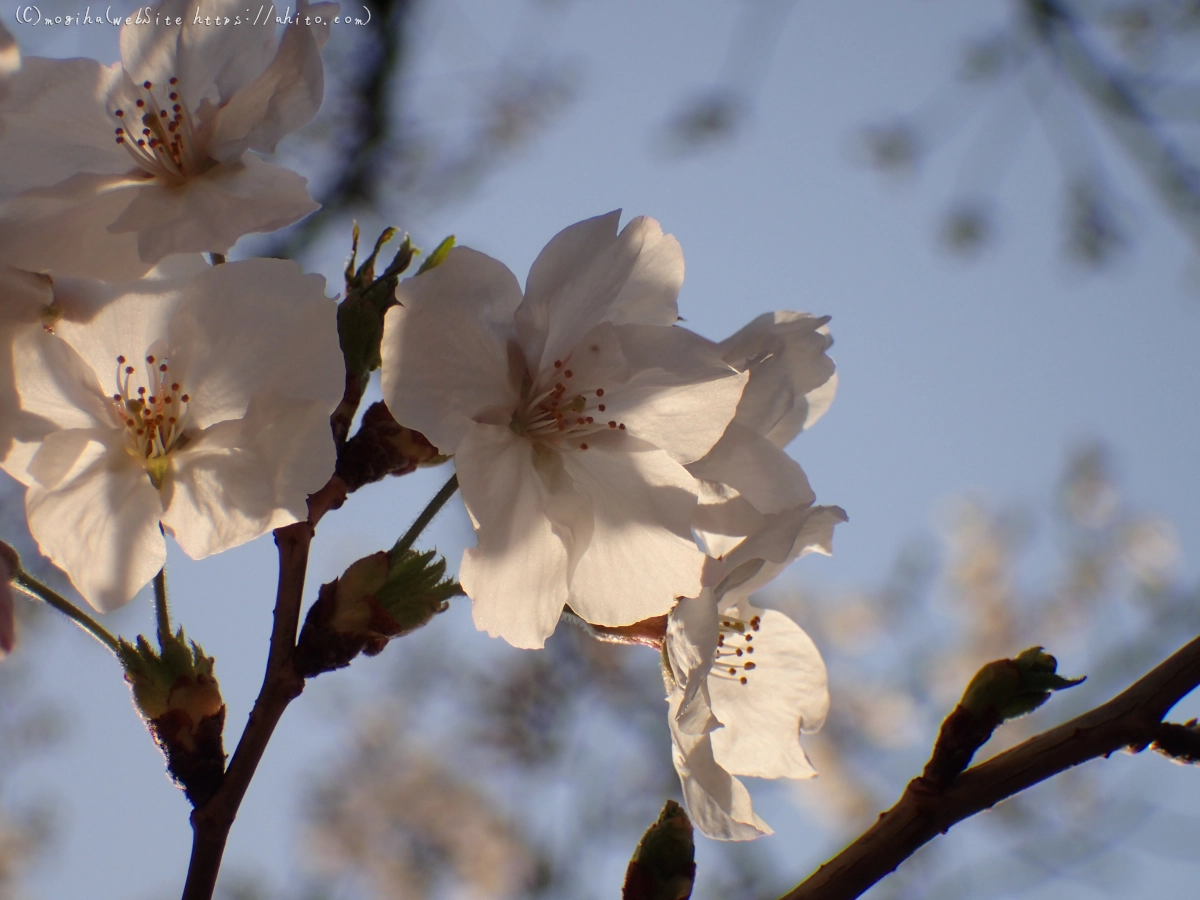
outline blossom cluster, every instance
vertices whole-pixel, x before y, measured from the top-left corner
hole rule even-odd
[[[422,273],[399,283],[388,303],[376,354],[389,415],[452,462],[478,542],[464,553],[458,575],[478,628],[521,648],[541,648],[566,610],[609,639],[635,632],[662,650],[675,763],[691,817],[706,835],[737,840],[768,833],[738,776],[803,778],[813,774],[799,736],[821,726],[828,703],[824,665],[809,637],[787,615],[751,606],[750,595],[805,552],[828,553],[841,509],[817,504],[806,475],[784,448],[825,413],[837,387],[826,318],[788,311],[762,315],[725,341],[713,342],[679,326],[677,298],[685,273],[680,245],[651,218],[635,218],[621,229],[618,211],[573,224],[547,243],[522,286],[503,263],[459,247]],[[307,502],[334,474],[339,450],[329,422],[342,400],[349,362],[324,280],[285,260],[222,261],[241,236],[288,226],[317,209],[302,176],[261,158],[318,112],[324,87],[320,52],[329,28],[210,29],[190,23],[181,0],[165,0],[154,11],[177,26],[121,28],[121,62],[22,58],[8,33],[0,34],[0,322],[0,467],[24,486],[28,525],[39,546],[94,609],[106,613],[128,602],[163,568],[168,537],[193,559],[219,553],[308,516]],[[11,565],[0,559],[0,649],[12,648]],[[330,22],[333,4],[301,6],[317,22]]]

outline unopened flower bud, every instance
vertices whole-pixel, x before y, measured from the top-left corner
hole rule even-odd
[[[295,666],[298,673],[306,677],[346,666],[360,653],[372,656],[381,652],[390,639],[413,631],[447,608],[449,598],[462,593],[457,581],[445,579],[445,560],[436,557],[436,551],[417,552],[410,549],[381,551],[358,560],[339,578],[321,587],[317,600],[307,615],[296,649]]]
[[[226,710],[217,681],[213,675],[213,659],[205,656],[198,644],[187,642],[181,628],[157,653],[141,635],[135,645],[120,640],[119,655],[131,688],[135,705],[166,758],[168,770],[195,807],[202,806],[218,788],[224,772],[223,728]]]
[[[623,900],[686,900],[691,896],[695,875],[693,828],[684,810],[674,801],[668,800],[658,819],[644,834],[628,866],[623,891]]]

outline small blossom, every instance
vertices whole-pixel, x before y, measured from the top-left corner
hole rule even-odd
[[[762,315],[720,345],[724,360],[750,377],[734,418],[713,450],[687,469],[703,482],[703,498],[696,517],[696,530],[712,557],[705,566],[703,592],[679,602],[668,618],[665,642],[670,725],[674,760],[692,819],[704,834],[719,839],[743,841],[771,831],[753,811],[748,792],[736,776],[806,778],[815,774],[800,744],[800,734],[821,728],[828,706],[826,672],[818,650],[802,629],[782,613],[752,607],[748,597],[809,551],[830,554],[834,526],[847,518],[839,507],[813,505],[815,496],[802,469],[782,448],[827,411],[837,386],[834,364],[825,353],[831,343],[824,319],[801,313],[778,312]]]
[[[483,254],[457,247],[441,265],[398,286],[396,307],[387,314],[382,348],[384,397],[397,421],[426,435],[442,454],[453,454],[464,501],[476,528],[478,545],[465,553],[458,580],[472,601],[476,626],[521,647],[541,647],[567,604],[585,621],[619,627],[666,613],[678,597],[698,594],[703,557],[691,534],[698,484],[683,466],[707,454],[731,420],[746,378],[723,361],[715,345],[675,325],[684,265],[678,243],[650,219],[636,218],[617,235],[618,212],[575,224],[554,237],[532,266],[524,294],[509,269]]]
[[[327,419],[341,397],[343,377],[333,303],[324,294],[322,278],[302,275],[297,264],[274,260],[253,260],[116,285],[58,279],[53,290],[69,304],[90,297],[96,312],[87,321],[58,320],[53,331],[28,334],[14,344],[16,390],[24,413],[40,418],[44,432],[32,441],[15,441],[2,467],[27,486],[26,508],[30,529],[44,554],[66,571],[82,596],[103,612],[125,604],[162,567],[166,552],[160,525],[194,559],[224,550],[307,516],[306,496],[321,487],[333,470],[334,450]]]
[[[224,253],[245,233],[277,230],[318,209],[300,175],[264,162],[254,153],[273,153],[280,138],[311,120],[321,102],[324,81],[319,51],[327,37],[334,4],[301,5],[300,14],[321,18],[325,25],[290,24],[277,40],[274,27],[217,28],[194,22],[194,11],[182,0],[167,0],[146,11],[151,18],[182,19],[181,26],[128,24],[120,32],[122,62],[106,67],[93,60],[27,58],[7,80],[8,96],[0,104],[0,159],[0,260],[27,270],[119,281],[140,276],[168,254],[203,251]],[[243,12],[232,0],[221,0],[204,11],[222,18]]]

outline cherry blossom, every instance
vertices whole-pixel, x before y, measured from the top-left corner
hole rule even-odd
[[[398,421],[423,433],[445,454],[453,454],[464,501],[479,540],[464,556],[458,580],[472,599],[476,626],[519,647],[541,647],[567,605],[594,625],[621,626],[666,613],[678,597],[698,594],[703,557],[691,535],[698,485],[684,467],[712,449],[734,414],[746,377],[722,360],[717,346],[677,326],[676,297],[684,275],[680,245],[649,218],[634,219],[618,234],[619,211],[569,226],[545,247],[530,270],[524,295],[511,271],[495,260],[469,249],[455,249],[439,267],[399,285],[397,306],[387,314],[382,351],[384,398]]]
[[[245,233],[277,230],[318,209],[300,175],[262,161],[256,153],[273,153],[281,138],[312,119],[324,93],[320,55],[336,5],[301,6],[312,24],[295,21],[277,39],[275,26],[214,27],[194,22],[194,9],[181,0],[167,0],[147,12],[153,21],[181,19],[182,25],[127,24],[120,31],[122,62],[105,67],[95,60],[27,58],[7,79],[7,97],[0,101],[0,242],[0,261],[32,271],[119,281],[140,276],[168,254],[201,251],[224,253]],[[217,0],[205,13],[233,17],[245,11],[232,0]]]
[[[335,455],[327,419],[341,397],[343,375],[333,302],[325,296],[323,278],[302,274],[297,264],[276,260],[252,260],[195,270],[200,258],[176,257],[151,277],[120,286],[58,278],[54,285],[55,304],[94,311],[89,317],[57,319],[51,328],[26,333],[13,343],[16,391],[23,412],[45,424],[33,440],[15,440],[2,467],[28,487],[25,505],[30,528],[43,553],[66,572],[80,593],[101,612],[125,604],[164,565],[166,532],[194,559],[239,545],[275,528],[305,518],[307,495],[321,487],[332,471]]]

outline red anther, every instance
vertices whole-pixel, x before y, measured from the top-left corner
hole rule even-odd
[[[602,412],[606,410],[606,405],[604,404],[599,404],[598,406],[598,410]]]
[[[180,399],[184,402],[189,402],[190,398],[188,394],[183,394]]]
[[[137,99],[135,105],[139,108],[141,108],[145,106],[145,101],[141,99]]]
[[[178,113],[181,111],[181,105],[177,103],[172,106],[172,111]]]
[[[124,134],[124,129],[119,127],[115,129],[115,134],[120,135]]]
[[[177,422],[177,418],[173,416],[168,418],[168,420],[167,420],[169,424],[174,424]]]
[[[748,680],[746,676],[740,676],[739,680],[741,684],[745,685],[746,683],[747,685]]]
[[[609,421],[608,426],[611,429],[616,429],[618,424],[614,421]]]
[[[565,370],[564,374],[566,378],[570,378],[573,377],[573,372],[570,370]]]
[[[123,137],[117,137],[116,139],[116,143],[119,144],[124,144],[125,141]]]
[[[168,364],[164,363],[159,366],[159,371],[164,372],[168,371]]]
[[[752,670],[756,668],[756,664],[753,662],[747,662],[743,664],[743,669],[748,670]]]
[[[743,656],[743,650],[739,648],[735,651],[736,655],[736,656],[740,657]]]
[[[137,143],[139,147],[145,147],[146,143],[144,140],[140,139],[137,142]]]
[[[555,360],[554,363],[554,368],[558,369],[563,367],[563,363],[561,360]]]
[[[151,355],[146,357],[146,362],[152,365],[155,361],[155,357]]]
[[[171,388],[172,391],[178,392],[181,386],[177,383],[172,383]]]
[[[143,87],[148,90],[152,88],[152,83],[148,80],[143,83]]]
[[[594,423],[594,418],[590,416],[589,415],[586,419],[586,423],[590,424]]]
[[[151,404],[155,403],[155,396],[150,394],[147,398],[147,402]]]
[[[734,667],[730,667],[728,670],[728,674],[732,675],[736,674],[736,670]]]
[[[127,366],[125,369],[125,373],[128,375],[134,372],[134,366]],[[124,361],[124,358],[121,358],[121,361]]]
[[[581,450],[587,450],[588,448],[588,444],[586,443],[580,443],[580,445],[579,446]]]
[[[626,427],[624,423],[622,423],[618,425],[619,430],[626,430]]]
[[[136,392],[140,395],[144,395],[146,392],[146,388],[144,387],[139,387]]]
[[[597,397],[603,397],[605,392],[603,388],[598,388],[595,393]]]
[[[114,114],[118,117],[123,117],[125,114],[123,110],[119,109],[117,109]]]
[[[160,110],[160,117],[162,118],[166,118],[167,116],[167,111],[165,110]]]
[[[176,85],[178,82],[178,78],[173,76],[169,80],[169,84],[172,85]]]
[[[175,92],[171,92],[169,95],[169,100],[174,101],[178,99],[178,94]]]
[[[577,417],[576,424],[583,425],[581,424],[586,424],[586,419],[582,417],[578,418]]]
[[[122,399],[120,393],[112,395],[112,399],[119,402]]]

